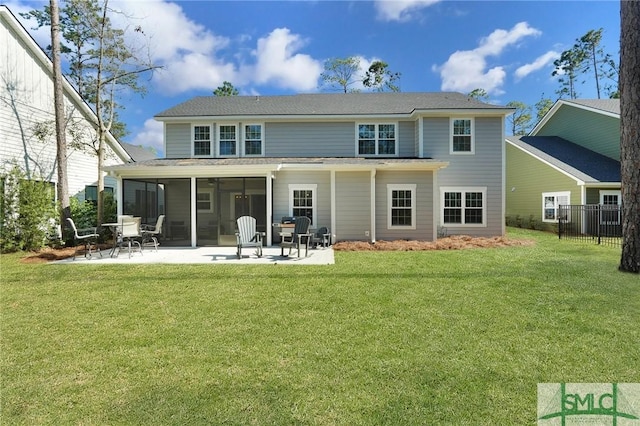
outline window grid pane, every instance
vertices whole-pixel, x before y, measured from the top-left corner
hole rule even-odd
[[[293,216],[305,216],[309,218],[313,222],[313,190],[293,190],[293,207],[292,212]]]
[[[412,190],[391,190],[391,202],[392,206],[391,211],[391,226],[412,226]]]
[[[194,126],[194,155],[200,156],[205,155],[211,155],[210,132],[209,126]]]

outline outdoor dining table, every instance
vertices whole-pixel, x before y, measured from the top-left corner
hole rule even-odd
[[[108,227],[112,231],[113,237],[114,242],[109,254],[110,257],[114,257],[115,252],[118,247],[118,238],[120,234],[120,230],[122,226],[122,222],[114,222],[110,223],[103,223],[102,226],[104,227]]]

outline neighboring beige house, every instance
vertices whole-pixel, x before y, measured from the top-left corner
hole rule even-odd
[[[277,223],[288,216],[309,216],[312,228],[329,227],[334,240],[434,240],[440,235],[464,234],[478,236],[504,235],[504,123],[512,108],[486,104],[461,93],[434,93],[369,93],[268,96],[197,97],[155,115],[164,124],[164,150],[166,158],[108,167],[109,172],[119,180],[121,213],[139,215],[147,223],[153,223],[158,215],[165,214],[167,244],[194,246],[211,245],[235,245],[235,218],[244,215],[255,216],[260,230],[266,232],[268,245],[277,241]]]
[[[56,156],[55,136],[51,131],[54,118],[54,103],[51,61],[7,7],[0,5],[0,177],[15,163],[33,179],[44,180],[55,184],[57,180],[55,160]],[[85,152],[68,150],[68,172],[69,194],[81,200],[96,198],[97,156]],[[65,111],[86,137],[95,137],[92,124],[96,122],[95,114],[69,83],[64,80]],[[131,161],[131,157],[110,133],[107,138],[107,166]],[[116,190],[116,181],[108,176],[105,181],[106,191]],[[35,135],[48,132],[48,136],[41,140]]]

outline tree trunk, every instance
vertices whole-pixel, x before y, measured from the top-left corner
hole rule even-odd
[[[63,78],[61,69],[60,48],[60,33],[59,12],[57,0],[50,0],[51,18],[51,35],[54,91],[55,120],[56,136],[57,186],[57,194],[61,209],[60,220],[61,229],[66,228],[66,220],[70,215],[70,206],[67,171],[67,153],[66,132],[64,108]]]
[[[621,0],[621,25],[620,96],[621,126],[621,169],[622,191],[622,230],[623,240],[621,262],[619,267],[621,271],[640,273],[640,0]]]

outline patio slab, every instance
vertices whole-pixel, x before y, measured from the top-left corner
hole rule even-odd
[[[109,257],[109,250],[102,250],[102,258],[96,252],[89,260],[80,254],[75,260],[71,258],[53,262],[51,264],[89,264],[93,265],[102,264],[156,264],[160,263],[173,264],[268,264],[295,265],[329,265],[335,263],[333,250],[331,247],[322,249],[310,249],[307,257],[297,257],[297,252],[293,252],[291,256],[287,257],[280,256],[281,250],[279,246],[263,247],[263,256],[259,259],[255,254],[255,249],[244,249],[242,259],[237,258],[235,247],[159,247],[157,252],[152,248],[145,247],[142,252],[132,252],[130,259],[127,250],[122,250],[117,257]]]

